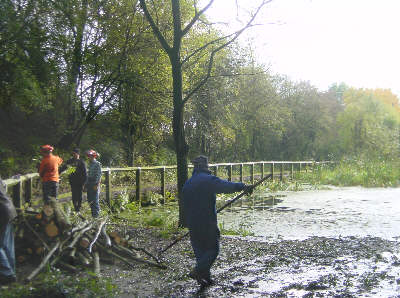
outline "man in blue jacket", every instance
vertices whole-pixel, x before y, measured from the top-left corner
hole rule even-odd
[[[230,182],[219,178],[211,174],[208,168],[208,161],[207,157],[202,155],[195,158],[192,162],[194,166],[192,177],[187,180],[183,188],[183,206],[185,223],[189,230],[191,244],[196,257],[196,266],[190,273],[190,277],[198,281],[201,286],[208,286],[213,283],[210,272],[211,267],[218,255],[219,251],[219,243],[220,233],[217,222],[216,201],[216,194],[221,193],[232,193],[244,190],[251,193],[252,187],[241,183]]]

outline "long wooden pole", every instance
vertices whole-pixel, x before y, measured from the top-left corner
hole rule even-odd
[[[166,251],[176,244],[177,243],[189,235],[189,232],[188,232],[183,235],[179,237],[171,243],[166,247],[159,252],[159,257]],[[244,191],[238,195],[218,209],[217,212],[218,213],[220,212],[233,203],[238,200],[246,194],[248,193]],[[272,177],[272,174],[270,174],[253,184],[251,189],[253,190],[256,187],[271,177]]]

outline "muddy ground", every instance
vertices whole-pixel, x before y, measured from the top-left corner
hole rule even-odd
[[[239,237],[221,237],[221,252],[211,271],[216,282],[214,286],[201,290],[195,281],[188,278],[188,274],[194,263],[194,258],[189,241],[182,241],[165,254],[164,260],[169,269],[164,270],[138,264],[132,269],[123,264],[103,266],[102,275],[111,278],[120,289],[119,297],[189,297],[193,296],[212,297],[376,297],[400,297],[400,270],[399,242],[369,237],[361,238],[351,237],[339,239],[315,237],[300,241],[286,240],[269,243],[243,239]],[[155,252],[155,247],[164,247],[168,242],[153,236],[146,230],[132,230],[131,234],[141,246]]]
[[[372,237],[359,238],[355,237],[338,238],[314,237],[304,240],[283,240],[270,243],[247,238],[224,236],[221,239],[221,252],[212,269],[215,285],[205,289],[200,289],[196,282],[189,278],[188,274],[194,263],[194,257],[189,241],[185,239],[165,253],[164,262],[169,269],[160,269],[137,263],[132,268],[119,262],[112,265],[102,265],[101,275],[110,278],[120,291],[115,293],[115,297],[400,297],[400,254],[398,242]],[[156,236],[152,230],[132,229],[129,233],[132,239],[136,239],[137,246],[142,247],[155,254],[158,248],[166,247],[169,242]],[[20,280],[31,272],[32,267],[19,266],[17,271]],[[87,272],[81,272],[81,276],[87,276]]]

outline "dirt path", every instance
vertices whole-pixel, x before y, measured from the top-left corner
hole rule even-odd
[[[117,297],[189,297],[193,296],[216,297],[239,297],[243,296],[260,297],[324,297],[397,297],[400,290],[400,251],[399,242],[370,237],[362,238],[351,237],[339,239],[320,237],[314,237],[301,241],[279,241],[272,243],[259,242],[224,236],[221,241],[221,252],[212,270],[216,285],[201,291],[195,281],[188,278],[188,274],[194,263],[194,257],[188,240],[178,244],[165,255],[165,261],[169,268],[165,270],[151,268],[145,265],[137,265],[134,270],[123,265],[103,266],[103,275],[112,278],[121,290]],[[136,230],[131,232],[138,240],[138,244],[151,250],[155,247],[165,247],[166,242],[155,237],[149,237],[149,232]],[[143,241],[145,233],[148,240]]]

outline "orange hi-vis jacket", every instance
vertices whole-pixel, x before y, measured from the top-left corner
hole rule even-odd
[[[51,181],[59,182],[59,173],[58,168],[63,162],[63,160],[58,156],[50,154],[50,155],[43,157],[39,169],[39,174],[42,179],[42,182],[46,182]]]

